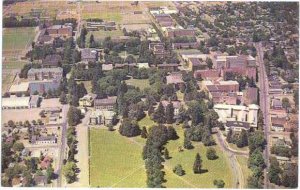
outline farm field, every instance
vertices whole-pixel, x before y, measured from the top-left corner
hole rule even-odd
[[[144,164],[141,153],[142,153],[142,146],[140,146],[133,141],[126,137],[121,136],[118,131],[110,132],[106,129],[90,129],[90,173],[90,183],[91,187],[146,187],[146,174]]]
[[[149,80],[147,79],[136,79],[130,78],[132,79],[126,80],[126,84],[129,85],[130,85],[140,88],[140,90],[145,90],[143,89],[148,88],[150,87]]]
[[[35,36],[35,27],[23,27],[21,28],[5,28],[3,31],[3,55],[4,57],[15,56],[20,55],[20,51],[21,52],[25,49],[27,45],[30,45],[33,40]]]

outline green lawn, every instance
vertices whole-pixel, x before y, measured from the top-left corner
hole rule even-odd
[[[147,79],[136,79],[130,78],[132,79],[126,80],[126,84],[129,85],[136,86],[134,87],[139,87],[141,91],[142,90],[145,90],[143,89],[148,88],[150,87],[149,80]]]
[[[214,146],[217,152],[219,158],[215,160],[208,160],[206,157],[206,147],[202,143],[192,142],[195,148],[191,150],[184,150],[183,152],[179,152],[178,149],[179,146],[183,146],[183,134],[184,130],[178,126],[176,128],[178,134],[180,138],[175,141],[171,141],[166,145],[172,158],[165,163],[165,169],[167,182],[165,184],[166,187],[175,188],[184,187],[211,188],[216,187],[212,184],[214,179],[220,179],[224,180],[225,184],[225,188],[231,188],[233,184],[232,179],[232,170],[230,169],[228,161],[218,146]],[[193,165],[196,153],[200,153],[201,158],[203,161],[203,169],[207,169],[208,172],[200,174],[194,174],[192,170]],[[181,164],[186,173],[186,174],[179,179],[173,172],[169,172],[166,170],[172,170],[177,164]]]
[[[120,12],[118,11],[110,11],[112,12],[106,11],[98,11],[96,12],[83,12],[82,16],[84,20],[85,19],[94,18],[99,18],[104,20],[111,21],[120,22],[122,20],[122,16]]]
[[[106,129],[91,129],[90,134],[90,152],[90,177],[91,187],[146,187],[146,172],[144,168],[144,162],[141,157],[142,149],[146,141],[140,137],[128,138],[121,136],[118,131],[110,132]],[[166,147],[168,148],[171,158],[164,163],[165,177],[166,181],[163,185],[169,188],[214,188],[213,181],[215,179],[220,179],[224,180],[226,188],[232,188],[232,172],[224,155],[218,147],[214,146],[217,152],[219,158],[216,160],[208,160],[206,157],[206,147],[201,143],[192,142],[195,148],[191,150],[178,151],[178,147],[183,145],[183,134],[184,130],[179,126],[174,126],[180,138],[174,141],[169,141]],[[192,169],[196,153],[200,153],[203,163],[203,169],[207,169],[208,172],[200,174],[194,174]],[[184,176],[177,176],[172,171],[173,167],[178,164],[181,164],[186,173]],[[146,117],[139,122],[150,123],[149,118]]]
[[[251,171],[247,166],[248,166],[248,158],[243,156],[236,156],[238,162],[241,167],[242,171],[244,175],[244,183],[246,187],[247,183],[247,180],[249,176],[250,176],[252,172]]]
[[[132,141],[128,138],[121,136],[118,131],[110,132],[106,129],[91,129],[90,134],[90,179],[91,187],[146,187],[146,174],[144,164],[141,153],[142,153],[142,147]]]
[[[88,33],[86,37],[86,43],[88,43],[91,35],[92,33],[94,36],[95,40],[99,40],[98,41],[102,40],[106,37],[112,37],[123,36],[123,32],[121,30],[117,29],[118,30],[106,31],[102,30],[96,31],[92,31],[88,32]]]
[[[31,44],[35,36],[35,28],[33,27],[21,27],[17,28],[5,28],[3,32],[3,52],[5,57],[5,54],[17,54],[19,50],[20,51],[24,50],[27,44]]]
[[[146,126],[144,127],[149,128],[153,126],[153,125],[157,125],[155,124],[157,123],[152,120],[151,119],[148,115],[148,113],[144,118],[139,121],[138,122],[139,126],[141,127]]]

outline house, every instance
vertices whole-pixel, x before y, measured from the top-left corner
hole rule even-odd
[[[53,55],[48,55],[45,57],[46,58],[42,60],[42,67],[47,68],[55,67],[59,67],[62,61],[62,59],[60,55],[56,54],[51,54]]]
[[[84,48],[86,49],[81,50],[81,60],[84,62],[96,62],[98,59],[98,55],[97,51],[89,48]]]
[[[194,77],[197,79],[212,80],[216,80],[220,78],[220,72],[221,74],[220,70],[218,70],[214,69],[214,70],[209,69],[207,70],[198,70],[194,71]]]
[[[227,121],[225,125],[225,129],[227,132],[231,129],[234,132],[241,132],[243,130],[249,131],[250,129],[250,124],[248,122],[236,121]]]
[[[170,64],[164,63],[162,64],[157,64],[157,68],[161,70],[164,70],[170,72],[178,71],[179,64],[169,63]]]
[[[163,58],[165,55],[165,44],[163,43],[157,42],[159,43],[149,43],[149,50],[153,52],[154,55],[158,58]]]
[[[217,113],[219,117],[219,121],[225,124],[228,121],[235,121],[246,122],[250,124],[250,128],[251,127],[257,128],[257,118],[259,107],[258,105],[252,104],[248,106],[238,105],[217,104],[215,104],[213,108]]]
[[[102,70],[104,71],[108,71],[113,70],[113,64],[102,64]]]
[[[55,25],[51,26],[46,29],[46,33],[47,33],[52,37],[71,37],[73,34],[73,29],[70,23],[68,25],[67,23],[64,25]]]
[[[113,118],[115,114],[115,112],[114,111],[104,110],[96,110],[92,112],[89,119],[89,125],[107,125],[112,123]]]
[[[202,70],[207,69],[207,63],[201,59],[197,58],[188,58],[188,67],[191,71]]]
[[[167,106],[171,103],[173,104],[174,112],[174,116],[177,116],[179,114],[179,110],[182,105],[180,101],[170,101],[172,102],[164,100],[162,101],[161,102],[165,110]]]
[[[63,75],[63,69],[60,67],[56,67],[58,68],[38,68],[40,69],[31,68],[28,72],[27,76],[28,80],[32,81],[39,80],[50,79],[54,79],[58,81],[62,79]]]
[[[43,175],[37,175],[37,173],[34,177],[34,179],[33,179],[36,185],[37,186],[41,187],[45,187],[45,186],[47,183],[47,177]]]
[[[285,117],[271,117],[271,129],[277,132],[281,132],[284,131],[287,124],[287,121]]]
[[[92,107],[94,104],[94,100],[96,99],[97,95],[92,93],[89,93],[83,97],[79,99],[79,105],[83,107]]]
[[[177,72],[174,72],[167,76],[166,77],[167,84],[172,84],[176,87],[178,88],[179,86],[184,85],[184,82],[182,78],[182,74]]]
[[[102,99],[95,99],[94,101],[94,105],[95,109],[102,110],[107,110],[109,111],[113,110],[116,103],[117,98],[115,95],[114,97],[110,97]]]
[[[49,156],[45,156],[43,160],[42,160],[40,164],[41,168],[41,169],[45,169],[49,168],[50,164],[51,166],[52,160]]]
[[[280,99],[272,99],[271,104],[271,108],[276,110],[283,109],[282,102]]]
[[[39,145],[40,144],[55,144],[57,143],[57,139],[55,135],[43,136],[39,136],[33,135],[31,139],[31,144]]]
[[[172,43],[172,49],[197,49],[199,47],[199,43],[197,42],[188,42],[186,43]]]

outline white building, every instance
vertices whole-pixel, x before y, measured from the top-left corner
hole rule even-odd
[[[217,113],[219,117],[219,121],[225,124],[228,121],[235,121],[246,122],[250,124],[250,127],[257,127],[257,121],[259,106],[254,104],[250,104],[247,108],[247,106],[237,105],[217,104],[215,106],[214,104],[214,109]]]

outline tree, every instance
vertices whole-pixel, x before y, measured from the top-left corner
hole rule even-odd
[[[233,141],[232,137],[233,135],[232,129],[230,128],[226,136],[226,139],[228,143],[232,143]]]
[[[63,104],[67,104],[67,98],[65,93],[63,92],[62,92],[59,98],[60,103]]]
[[[145,126],[143,126],[141,133],[141,137],[143,138],[147,138],[148,134],[147,130]]]
[[[16,142],[12,145],[14,146],[12,147],[14,151],[16,151],[21,152],[24,148],[24,144],[20,142]]]
[[[193,172],[196,174],[200,174],[202,170],[202,161],[200,156],[199,153],[197,153],[195,159],[193,166]]]
[[[258,149],[255,149],[250,155],[248,162],[248,166],[251,168],[255,168],[256,167],[260,168],[264,168],[265,164],[262,152]]]
[[[218,156],[216,154],[216,150],[213,148],[209,147],[206,152],[206,155],[209,160],[214,160],[218,158]]]
[[[173,169],[173,171],[176,175],[181,176],[183,176],[185,172],[184,171],[181,165],[179,164],[177,164]]]
[[[67,114],[68,119],[68,123],[70,126],[74,126],[78,124],[79,124],[80,121],[82,116],[81,115],[81,111],[75,107],[74,106],[70,106],[69,110]]]
[[[193,147],[192,142],[191,144],[191,140],[190,140],[188,135],[184,135],[184,145],[183,145],[185,149],[192,149]]]
[[[71,183],[75,181],[76,177],[76,175],[75,171],[77,166],[76,166],[75,162],[67,162],[63,167],[63,174],[66,178],[67,183]]]
[[[264,149],[265,143],[264,135],[262,131],[256,131],[252,133],[249,136],[248,141],[250,153],[252,153],[255,149],[260,148],[262,150]]]
[[[155,122],[162,124],[160,123],[165,123],[165,111],[163,106],[161,102],[160,102],[157,109],[155,111],[152,115],[154,121],[157,121]]]
[[[282,100],[282,104],[283,108],[287,109],[287,108],[291,107],[290,103],[288,98],[284,97]]]
[[[174,109],[173,104],[171,101],[166,107],[166,115],[165,113],[166,117],[166,121],[168,124],[172,124],[174,121]]]
[[[247,146],[248,144],[248,135],[246,130],[242,129],[241,133],[240,134],[236,143],[237,147],[241,148]]]
[[[167,148],[165,148],[164,153],[164,158],[166,159],[170,159],[169,154],[169,152]]]
[[[212,69],[213,64],[212,60],[208,57],[207,56],[206,63],[209,69]]]
[[[120,134],[127,137],[133,137],[141,134],[141,131],[139,127],[137,122],[135,120],[131,121],[130,119],[124,119],[121,124],[119,130]]]
[[[217,188],[224,188],[225,184],[226,183],[222,180],[214,180],[213,183],[216,187],[217,185]]]
[[[47,168],[46,172],[47,182],[50,183],[51,183],[51,181],[53,177],[54,173],[54,168],[53,170],[52,166],[51,166]]]
[[[279,163],[276,158],[277,157],[271,157],[270,160],[270,166],[268,172],[268,177],[271,183],[273,183],[277,185],[280,185],[281,183],[280,175],[282,172],[281,168],[280,167]]]
[[[176,130],[175,131],[174,127],[170,126],[167,128],[167,133],[169,141],[170,140],[174,140],[178,139],[178,136]]]

